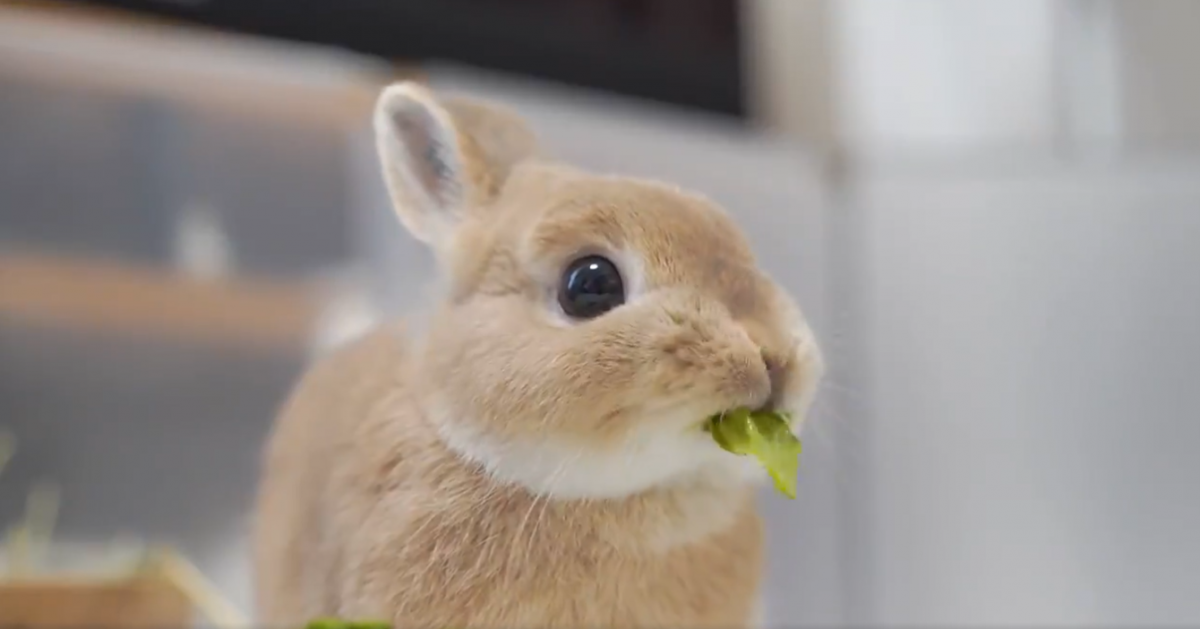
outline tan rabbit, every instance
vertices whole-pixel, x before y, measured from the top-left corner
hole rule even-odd
[[[820,353],[795,304],[758,266],[742,233],[723,210],[701,197],[655,182],[590,174],[542,160],[530,130],[511,112],[480,103],[439,98],[407,82],[385,89],[377,104],[374,125],[385,178],[401,222],[436,253],[442,273],[443,291],[420,332],[385,326],[327,357],[304,377],[279,417],[267,451],[256,524],[256,589],[260,621],[273,627],[304,622],[318,616],[389,620],[399,627],[561,627],[745,627],[755,624],[763,565],[763,532],[753,496],[765,476],[752,461],[721,451],[701,429],[704,418],[728,408],[773,406],[804,414],[822,372]]]

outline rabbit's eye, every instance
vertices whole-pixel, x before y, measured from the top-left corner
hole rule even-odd
[[[581,319],[588,319],[597,317],[625,303],[625,292],[622,278],[615,265],[608,259],[598,256],[588,256],[572,262],[564,272],[558,292],[558,300],[561,307],[568,316]]]

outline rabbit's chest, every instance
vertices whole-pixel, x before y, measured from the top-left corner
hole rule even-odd
[[[594,626],[617,627],[746,627],[752,621],[758,597],[761,566],[753,557],[703,557],[699,550],[670,557],[613,562],[594,566],[594,571],[558,579],[538,578],[526,583],[493,584],[485,605],[466,614],[464,620],[467,626],[530,626],[535,627]]]
[[[622,548],[596,535],[562,526],[565,522],[531,522],[517,529],[476,524],[442,525],[426,522],[424,530],[408,537],[386,563],[387,575],[377,571],[386,567],[368,560],[356,579],[362,589],[349,599],[345,615],[390,616],[398,626],[533,627],[591,626],[625,627],[676,626],[726,628],[748,626],[755,613],[762,573],[762,530],[757,515],[750,508],[725,529],[700,541],[667,549]]]

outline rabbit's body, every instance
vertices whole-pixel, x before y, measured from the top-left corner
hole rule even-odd
[[[797,307],[760,268],[734,222],[716,204],[668,185],[628,178],[598,176],[539,160],[533,136],[513,114],[471,101],[440,102],[420,87],[405,85],[386,89],[376,109],[376,134],[386,182],[402,223],[437,254],[445,289],[419,334],[385,327],[324,358],[302,380],[279,418],[269,446],[258,506],[255,560],[260,621],[273,626],[306,622],[318,615],[389,620],[399,627],[746,627],[756,621],[763,559],[762,527],[753,505],[757,482],[765,476],[752,461],[723,452],[702,429],[706,417],[736,407],[775,408],[803,416],[822,371],[820,355]]]
[[[333,355],[309,374],[278,424],[263,490],[265,511],[279,516],[260,519],[258,552],[260,611],[269,626],[296,626],[318,616],[391,619],[400,627],[745,627],[755,606],[761,570],[762,532],[750,492],[733,483],[699,484],[615,501],[558,501],[539,498],[519,487],[501,485],[446,448],[412,401],[405,383],[403,340],[393,329],[380,330]]]

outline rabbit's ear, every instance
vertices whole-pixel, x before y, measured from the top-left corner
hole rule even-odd
[[[434,245],[442,241],[467,212],[485,204],[493,198],[516,161],[530,155],[533,149],[532,136],[516,116],[473,101],[451,100],[441,104],[427,89],[411,82],[404,82],[387,87],[379,97],[375,108],[374,123],[377,148],[392,201],[403,223],[417,238]]]
[[[478,172],[473,172],[471,148],[457,128],[453,118],[426,89],[411,81],[388,86],[381,94],[375,106],[374,123],[377,150],[382,164],[384,178],[396,210],[407,229],[417,238],[431,244],[438,244],[461,218],[468,206],[478,195]]]
[[[540,150],[535,134],[518,114],[497,104],[464,97],[447,97],[441,101],[460,129],[468,138],[488,171],[490,181],[496,185],[502,184],[517,163],[535,156]]]

